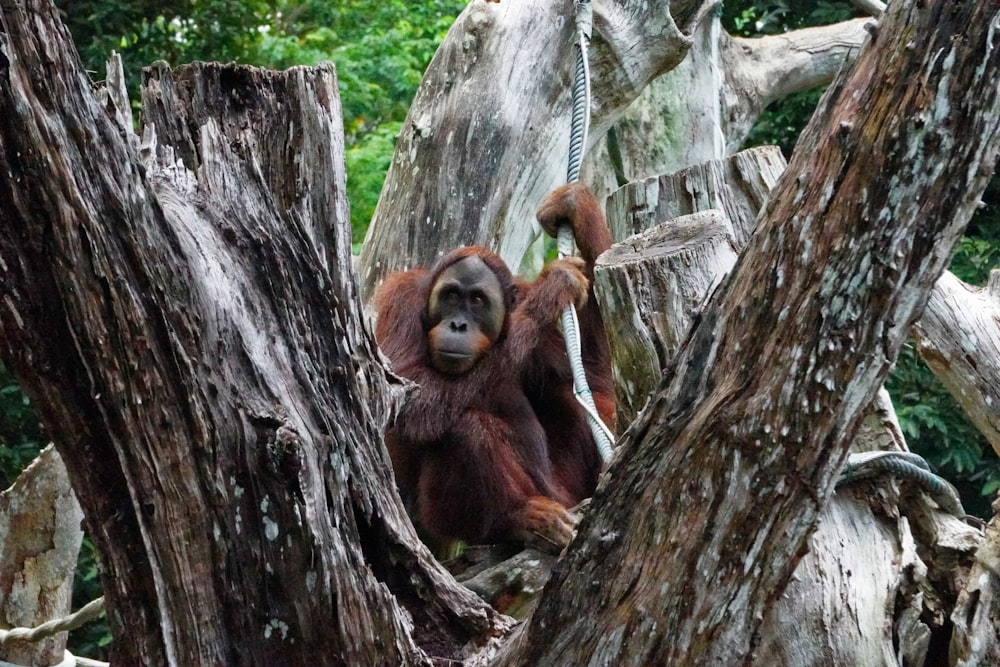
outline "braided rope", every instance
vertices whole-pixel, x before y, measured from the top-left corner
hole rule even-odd
[[[104,597],[99,597],[72,614],[66,617],[45,622],[34,628],[14,628],[6,630],[0,630],[0,644],[13,640],[38,641],[61,632],[68,632],[96,619],[104,610]]]
[[[592,27],[592,8],[589,0],[576,0],[577,44],[575,77],[573,92],[572,119],[567,177],[568,182],[578,181],[589,130],[590,80],[587,53]],[[606,462],[612,456],[614,437],[598,415],[583,366],[578,317],[572,304],[563,311],[562,318],[563,331],[572,370],[576,398],[586,411],[589,425],[602,458]],[[560,258],[572,255],[574,251],[573,231],[566,225],[558,230],[557,243]]]
[[[87,623],[96,620],[104,610],[104,598],[100,597],[87,604],[76,612],[65,617],[47,621],[34,628],[28,628],[18,627],[5,630],[0,629],[0,644],[17,640],[32,642],[39,641],[59,633],[72,631]],[[54,667],[107,667],[108,663],[88,659],[71,655],[70,651],[65,651],[63,661]],[[0,661],[0,667],[22,667],[8,662]]]

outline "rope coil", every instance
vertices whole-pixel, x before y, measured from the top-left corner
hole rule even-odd
[[[964,517],[966,514],[958,494],[954,487],[943,478],[933,473],[925,460],[915,453],[898,451],[877,451],[850,454],[836,484],[838,488],[855,481],[885,474],[890,474],[899,478],[915,482],[925,492],[945,511],[955,516]]]

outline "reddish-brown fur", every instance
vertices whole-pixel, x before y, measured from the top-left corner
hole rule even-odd
[[[433,540],[442,544],[458,539],[471,542],[522,540],[534,533],[562,545],[574,527],[566,509],[592,494],[602,464],[583,412],[573,396],[572,379],[562,336],[556,323],[565,305],[584,301],[583,285],[592,279],[593,261],[611,242],[599,203],[582,185],[568,185],[550,194],[539,211],[539,220],[549,232],[563,222],[572,224],[582,259],[552,261],[532,284],[515,278],[499,257],[483,247],[466,247],[451,252],[429,269],[417,269],[391,275],[376,295],[378,341],[397,373],[414,381],[421,387],[385,432],[399,488],[418,525]],[[457,376],[440,372],[429,365],[427,299],[441,271],[469,256],[480,257],[500,281],[507,315],[499,338],[470,371]],[[615,407],[608,346],[601,317],[591,293],[579,313],[584,363],[601,418],[613,428]]]

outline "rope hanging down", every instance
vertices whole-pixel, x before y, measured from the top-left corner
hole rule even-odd
[[[589,0],[578,0],[575,4],[576,10],[577,47],[567,182],[578,181],[589,128],[590,90],[589,66],[587,56],[592,26],[592,8]],[[614,437],[598,415],[583,367],[578,318],[572,303],[562,314],[563,332],[572,369],[575,395],[586,411],[590,427],[602,458],[606,462],[612,456]],[[574,251],[573,233],[569,227],[563,226],[558,231],[557,244],[560,258],[572,255]]]

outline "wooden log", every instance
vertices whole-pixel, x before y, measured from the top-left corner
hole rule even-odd
[[[601,256],[595,268],[595,292],[604,312],[612,353],[613,367],[618,393],[618,424],[630,424],[658,384],[662,371],[677,350],[693,316],[712,287],[736,262],[737,252],[728,222],[721,212],[713,209],[681,217],[632,236],[611,248]]]
[[[745,150],[726,158],[694,165],[673,173],[652,177],[624,186],[613,194],[609,200],[607,213],[614,239],[622,239],[665,221],[712,208],[722,210],[732,226],[732,236],[740,248],[744,247],[754,227],[756,217],[773,186],[784,169],[786,162],[779,149],[773,146],[762,146]]]

